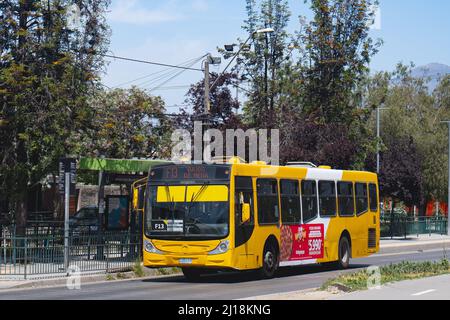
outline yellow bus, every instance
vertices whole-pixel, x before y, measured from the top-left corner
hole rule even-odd
[[[296,163],[274,167],[262,162],[245,163],[237,158],[233,158],[228,161],[214,164],[169,164],[151,168],[144,196],[144,211],[143,262],[145,267],[181,267],[186,279],[195,280],[203,273],[213,270],[257,270],[263,278],[272,278],[279,267],[323,263],[332,263],[341,268],[348,268],[351,258],[365,257],[378,252],[380,233],[378,178],[375,173],[336,170],[326,167],[310,167]]]

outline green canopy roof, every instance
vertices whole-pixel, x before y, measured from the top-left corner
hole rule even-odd
[[[151,167],[159,165],[172,163],[170,161],[162,160],[139,160],[117,159],[95,158],[80,158],[78,165],[78,170],[84,170],[101,171],[119,173],[144,172],[148,172]]]

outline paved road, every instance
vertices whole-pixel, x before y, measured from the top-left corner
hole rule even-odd
[[[282,269],[278,277],[270,280],[258,280],[250,273],[231,274],[205,277],[199,283],[190,283],[180,276],[143,280],[115,281],[82,285],[80,290],[69,290],[65,287],[2,291],[0,295],[0,299],[12,299],[16,300],[29,299],[50,299],[54,300],[67,299],[112,300],[116,299],[159,300],[188,300],[192,299],[205,300],[222,300],[239,299],[270,294],[295,291],[319,287],[327,280],[343,272],[349,272],[372,265],[382,265],[404,261],[440,260],[446,256],[443,248],[438,246],[433,249],[427,247],[423,252],[423,247],[417,247],[398,248],[396,253],[393,249],[368,258],[352,260],[352,270],[342,271],[331,270],[320,266],[313,266]]]
[[[331,298],[331,300],[450,300],[450,278],[449,274],[444,276],[441,276],[416,280],[410,281],[405,281],[391,284],[381,287],[378,291],[377,289],[346,294],[338,297]]]

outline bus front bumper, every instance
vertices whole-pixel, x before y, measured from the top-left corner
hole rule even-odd
[[[232,268],[231,258],[231,254],[227,253],[223,254],[213,255],[204,254],[200,255],[168,254],[156,254],[152,253],[144,252],[144,257],[143,261],[145,267],[153,268],[176,267],[200,267],[223,268]]]

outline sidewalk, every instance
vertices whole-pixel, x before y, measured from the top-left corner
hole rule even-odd
[[[381,249],[388,248],[402,247],[422,245],[445,244],[450,244],[450,237],[446,235],[440,235],[434,234],[428,235],[419,235],[418,237],[413,235],[409,236],[405,239],[404,237],[397,237],[392,239],[390,238],[382,238],[380,241],[380,245]]]
[[[107,274],[103,273],[97,274],[90,273],[86,274],[81,274],[80,279],[82,285],[105,282],[115,282],[135,280],[142,280],[168,277],[179,276],[179,273],[169,274],[171,273],[163,274],[159,273],[157,269],[144,269],[144,277],[137,277],[133,271],[111,274]],[[58,276],[60,277],[40,279],[39,278],[27,280],[4,280],[0,279],[0,291],[4,290],[21,289],[26,289],[46,287],[64,286],[68,283],[73,283],[75,278],[64,277],[60,275]]]

